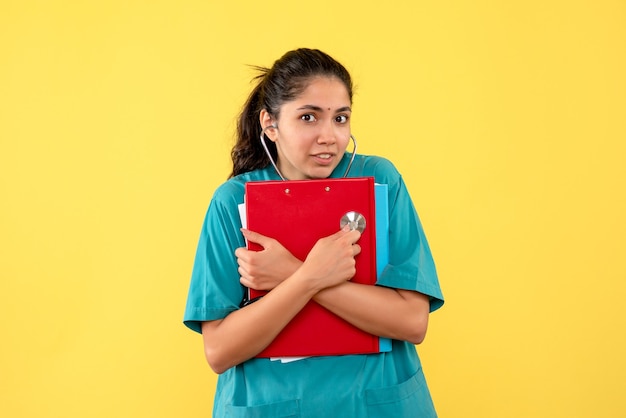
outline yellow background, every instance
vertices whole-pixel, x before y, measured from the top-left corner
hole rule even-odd
[[[359,0],[302,2],[200,1],[1,1],[0,13],[0,415],[7,417],[209,417],[215,378],[204,361],[200,337],[184,328],[181,322],[193,257],[202,219],[213,190],[227,177],[235,116],[251,87],[248,64],[269,65],[287,50],[305,45],[327,51],[349,67],[357,85],[352,129],[363,153],[384,155],[396,163],[409,186],[435,255],[447,304],[432,317],[429,335],[419,350],[440,417],[626,417],[623,377],[626,370],[626,219],[626,3],[622,1],[402,1],[373,6]]]

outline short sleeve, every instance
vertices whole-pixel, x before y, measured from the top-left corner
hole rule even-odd
[[[243,192],[227,183],[217,189],[211,201],[202,227],[195,258],[183,321],[186,326],[197,332],[201,332],[201,322],[223,318],[238,308],[244,294],[244,289],[239,280],[238,266],[234,252],[236,248],[244,246],[245,243],[240,231],[241,225],[237,205],[243,201]]]
[[[373,171],[377,182],[388,184],[389,216],[389,262],[376,283],[382,286],[416,291],[427,295],[430,299],[430,308],[431,312],[441,307],[444,301],[438,278],[434,260],[418,215],[403,179],[390,161],[375,156],[369,165],[374,165]]]

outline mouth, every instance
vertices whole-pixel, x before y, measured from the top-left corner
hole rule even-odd
[[[318,154],[312,155],[316,158],[327,160],[325,159],[331,159],[333,155],[329,153],[320,153],[322,154]]]
[[[312,157],[316,164],[323,166],[327,166],[331,164],[334,160],[334,158],[335,154],[329,153],[320,153],[318,154],[313,154]]]

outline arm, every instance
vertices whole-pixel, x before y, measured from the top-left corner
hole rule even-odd
[[[218,373],[222,373],[229,368],[253,357],[266,347],[287,324],[306,304],[314,295],[324,288],[331,287],[348,280],[354,275],[355,269],[354,256],[360,252],[360,248],[356,242],[360,236],[359,232],[342,230],[335,234],[321,240],[315,245],[304,262],[290,275],[261,300],[242,309],[233,312],[223,319],[204,322],[202,328],[206,359],[213,370]]]
[[[346,282],[336,286],[322,290],[315,295],[314,300],[329,310],[358,328],[371,334],[392,339],[403,340],[419,345],[424,339],[427,330],[430,306],[429,299],[426,295],[413,291]]]
[[[318,303],[358,328],[375,335],[395,339],[404,340],[417,344],[422,342],[426,334],[430,305],[428,296],[412,291],[385,287],[364,285],[350,282],[344,282],[339,285],[327,288],[316,294],[313,298]],[[243,230],[246,238],[263,246],[264,250],[259,252],[250,251],[240,247],[236,252],[242,284],[260,290],[269,290],[280,283],[282,279],[297,269],[301,262],[294,257],[275,240],[251,231]]]
[[[418,343],[422,341],[427,330],[429,311],[437,309],[444,303],[438,282],[435,266],[418,216],[403,180],[393,165],[386,160],[374,159],[377,182],[388,184],[390,241],[390,257],[389,264],[379,279],[380,286],[366,286],[349,282],[320,292],[313,298],[320,304],[357,327],[373,334]],[[270,244],[273,251],[263,251],[253,254],[237,253],[242,284],[251,288],[268,290],[283,280],[289,273],[278,271],[277,266],[287,269],[293,268],[300,262],[286,251],[278,250],[275,242]],[[259,243],[267,249],[262,241],[267,238],[253,233],[248,239]],[[268,263],[263,263],[263,258],[277,256]],[[263,270],[264,265],[272,265],[273,269]],[[372,175],[372,170],[360,174]],[[286,262],[280,262],[281,253]]]
[[[264,349],[288,323],[305,305],[315,293],[315,289],[301,273],[296,272],[273,290],[270,294],[257,302],[239,310],[233,312],[223,319],[205,322],[201,325],[206,359],[212,369],[217,373],[221,373],[231,367],[251,358]]]

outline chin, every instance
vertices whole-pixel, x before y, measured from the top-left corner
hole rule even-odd
[[[307,178],[312,179],[321,179],[328,178],[332,173],[334,169],[335,168],[323,168],[325,169],[321,169],[313,170],[307,174]]]

